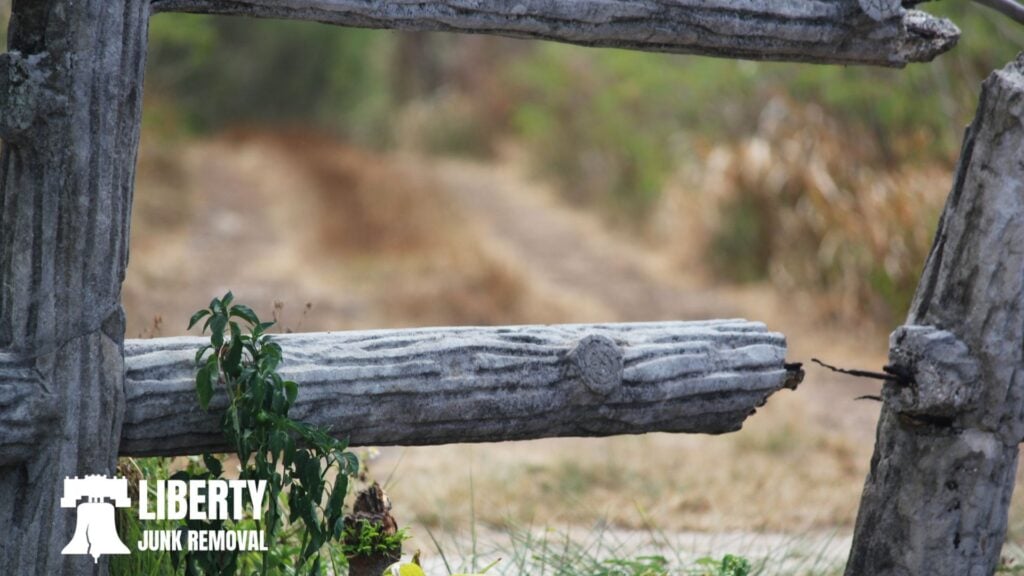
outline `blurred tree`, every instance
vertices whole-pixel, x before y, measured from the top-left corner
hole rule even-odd
[[[398,103],[406,103],[412,100],[429,96],[441,86],[442,67],[436,35],[426,32],[404,32],[398,34],[396,40],[397,46],[394,52],[394,60],[391,64],[392,85],[394,97]]]
[[[146,95],[172,102],[190,129],[204,131],[242,124],[313,124],[376,143],[387,141],[382,123],[391,101],[386,75],[393,33],[346,29],[312,23],[174,14],[153,18]]]

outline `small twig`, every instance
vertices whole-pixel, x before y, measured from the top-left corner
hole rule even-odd
[[[855,401],[864,400],[871,400],[879,402],[883,402],[883,397],[876,395],[862,395],[854,399]]]
[[[1020,24],[1024,24],[1024,6],[1014,0],[973,0],[976,2],[999,12]]]
[[[898,382],[902,380],[899,376],[886,373],[854,369],[846,369],[840,368],[827,364],[816,358],[812,358],[812,362],[817,364],[834,372],[840,373],[857,377],[874,379]]]

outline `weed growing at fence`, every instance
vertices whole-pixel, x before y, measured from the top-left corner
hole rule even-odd
[[[262,322],[248,306],[233,303],[233,295],[229,292],[222,298],[212,300],[208,308],[196,312],[189,321],[189,329],[205,318],[203,332],[210,331],[210,343],[199,349],[195,357],[197,366],[196,389],[201,407],[207,410],[217,389],[223,389],[229,401],[221,422],[222,430],[231,449],[238,455],[241,480],[266,480],[268,496],[267,508],[256,527],[264,530],[269,552],[263,554],[258,569],[261,575],[300,572],[320,574],[322,570],[321,550],[325,544],[342,539],[344,527],[343,505],[349,477],[358,473],[359,464],[355,455],[347,450],[347,443],[333,438],[323,429],[292,420],[288,414],[298,395],[297,383],[282,378],[278,372],[283,350],[265,333],[274,322]],[[239,552],[211,552],[191,551],[174,562],[184,560],[186,573],[233,574],[242,566]],[[202,480],[222,477],[222,461],[207,453],[202,459],[205,470],[195,467],[175,474],[177,478]],[[223,529],[224,520],[190,520],[186,528],[193,530]]]
[[[355,523],[350,523],[344,527],[343,552],[346,557],[361,556],[369,556],[381,554],[388,554],[401,549],[402,543],[410,538],[407,530],[403,528],[392,534],[385,533],[381,525],[377,523],[365,520],[361,520]]]

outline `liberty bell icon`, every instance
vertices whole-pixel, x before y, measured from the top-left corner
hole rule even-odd
[[[65,478],[63,496],[60,501],[61,508],[77,508],[77,522],[73,538],[62,551],[64,555],[87,554],[92,555],[96,564],[101,555],[130,554],[130,550],[120,539],[117,533],[115,521],[115,507],[124,508],[132,505],[128,496],[128,484],[126,478],[109,478],[103,475],[91,475],[84,478]],[[112,504],[103,500],[113,500]],[[82,499],[87,500],[79,504]]]

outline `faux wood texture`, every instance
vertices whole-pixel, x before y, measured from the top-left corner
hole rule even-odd
[[[448,0],[375,2],[362,0],[153,0],[156,12],[187,12],[311,20],[345,26],[407,30],[430,30],[489,34],[560,41],[580,45],[737,58],[900,67],[912,62],[927,61],[954,46],[960,32],[950,21],[901,7],[899,0],[525,0]]]
[[[0,171],[0,365],[0,427],[4,445],[0,474],[0,573],[18,575],[106,573],[106,557],[96,566],[90,556],[61,556],[61,551],[74,532],[75,512],[58,506],[64,476],[114,473],[123,411],[123,326],[119,289],[124,276],[141,105],[141,92],[149,8],[147,0],[31,0],[14,3],[9,42],[10,53],[0,61],[0,70],[7,73],[0,99],[4,107],[0,127],[4,141]],[[42,418],[33,428],[14,429],[31,413]],[[23,460],[29,442],[33,442],[31,460]]]
[[[417,445],[516,440],[561,436],[602,436],[660,431],[718,433],[738,430],[745,419],[774,392],[791,384],[794,374],[785,368],[785,337],[767,331],[763,324],[735,320],[729,321],[482,328],[455,328],[284,335],[277,338],[284,350],[283,374],[301,385],[293,417],[324,426],[356,445]],[[225,449],[218,419],[227,399],[218,391],[207,414],[196,403],[194,353],[204,343],[202,338],[167,338],[126,342],[127,409],[120,453],[131,455],[176,455]]]
[[[914,380],[909,385],[887,384],[874,457],[863,495],[847,576],[920,574],[960,576],[991,576],[997,565],[1007,528],[1007,510],[1014,484],[1019,445],[1024,437],[1024,206],[1024,55],[985,81],[976,117],[967,131],[954,185],[906,325],[892,334],[890,362],[909,368]]]

